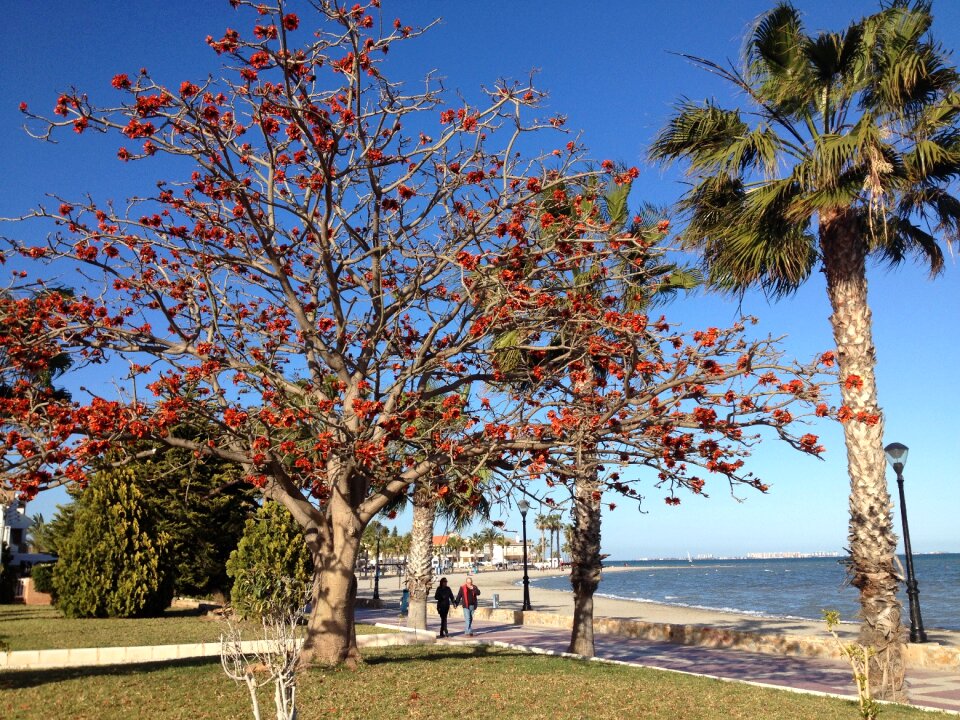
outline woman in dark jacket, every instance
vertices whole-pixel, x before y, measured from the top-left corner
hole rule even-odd
[[[437,610],[441,620],[441,624],[439,636],[440,638],[449,636],[447,625],[447,618],[450,607],[454,600],[452,591],[448,585],[446,577],[440,579],[438,588],[435,593],[435,599],[437,603]]]

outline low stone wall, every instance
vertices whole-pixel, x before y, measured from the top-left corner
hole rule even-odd
[[[732,648],[752,652],[777,655],[792,655],[839,659],[841,655],[835,641],[829,636],[800,636],[756,633],[696,625],[650,623],[642,621],[599,617],[594,619],[594,632],[678,644],[722,648]],[[905,663],[908,668],[922,668],[960,671],[960,648],[930,642],[921,644],[907,643],[905,651]],[[521,614],[521,623],[525,624],[572,629],[572,617],[550,613],[530,611]]]
[[[221,648],[219,641],[176,645],[30,650],[0,653],[0,671],[139,664],[220,656]],[[436,643],[435,633],[412,632],[357,635],[357,643],[360,648]],[[267,650],[269,646],[264,640],[242,642],[243,652],[252,652]]]
[[[790,655],[839,659],[841,655],[833,638],[829,636],[805,636],[765,634],[694,625],[653,623],[626,619],[595,617],[594,632],[600,634],[607,634],[675,644],[735,649],[773,655]],[[960,648],[929,642],[921,644],[907,643],[905,653],[906,667],[960,671]],[[572,616],[536,611],[523,611],[501,608],[481,607],[476,610],[475,618],[513,624],[572,629],[573,620]],[[435,606],[429,605],[431,614],[436,615]]]

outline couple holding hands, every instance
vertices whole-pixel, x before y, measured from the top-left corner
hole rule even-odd
[[[447,617],[451,604],[455,606],[462,606],[465,620],[465,636],[473,636],[472,628],[473,614],[477,607],[480,591],[473,583],[472,577],[467,576],[464,583],[459,589],[458,594],[454,596],[446,578],[441,578],[435,594],[435,599],[437,603],[437,608],[441,621],[439,637],[448,637]]]

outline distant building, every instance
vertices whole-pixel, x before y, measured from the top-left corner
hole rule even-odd
[[[0,502],[0,545],[9,547],[12,557],[11,566],[20,567],[22,575],[35,563],[55,561],[57,557],[44,553],[31,553],[28,541],[28,533],[31,522],[31,518],[26,514],[26,503],[20,500],[4,498]]]

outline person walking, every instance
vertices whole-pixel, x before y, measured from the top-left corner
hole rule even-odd
[[[472,625],[474,613],[477,607],[480,591],[473,583],[472,577],[467,576],[464,583],[460,588],[454,602],[455,605],[462,605],[465,622],[465,629],[464,634],[467,636],[473,636]]]
[[[441,621],[439,637],[441,638],[449,636],[447,624],[447,618],[450,607],[454,602],[454,597],[451,589],[448,584],[447,578],[444,577],[439,580],[439,585],[435,593],[435,599],[437,603],[437,610]]]

